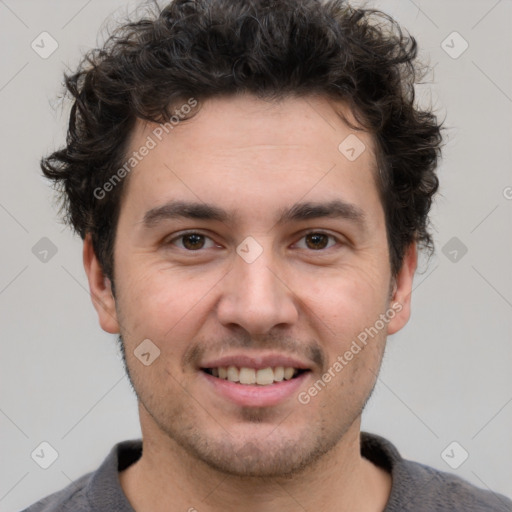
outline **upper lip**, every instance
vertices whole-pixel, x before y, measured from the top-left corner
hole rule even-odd
[[[256,355],[240,354],[227,355],[216,359],[207,360],[200,364],[200,368],[213,368],[233,366],[240,368],[244,367],[257,369],[261,369],[269,367],[290,367],[307,370],[311,368],[311,366],[293,356],[275,353]]]

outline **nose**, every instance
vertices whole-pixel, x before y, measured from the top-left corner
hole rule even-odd
[[[286,282],[284,274],[272,256],[270,249],[264,249],[262,253],[256,260],[249,263],[237,254],[231,270],[222,281],[221,297],[217,306],[217,313],[218,319],[224,326],[232,328],[236,326],[241,327],[254,336],[266,334],[275,327],[288,327],[298,320],[298,311],[294,298],[294,294]]]

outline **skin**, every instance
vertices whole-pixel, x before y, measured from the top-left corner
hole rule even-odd
[[[384,510],[391,487],[391,476],[361,456],[359,440],[361,412],[375,384],[387,337],[401,329],[409,319],[412,281],[417,261],[415,244],[408,248],[399,274],[391,275],[384,214],[375,180],[376,160],[372,135],[350,128],[337,114],[355,122],[347,106],[321,97],[289,98],[273,103],[247,95],[207,100],[193,118],[176,126],[130,173],[124,192],[114,250],[115,299],[87,236],[84,243],[84,264],[102,329],[122,336],[129,374],[137,394],[144,447],[142,458],[120,474],[121,485],[135,510],[264,511],[313,510]],[[297,392],[307,390],[346,352],[357,335],[374,322],[394,304],[402,305],[392,320],[305,406],[297,400],[297,393],[272,407],[243,407],[218,394],[205,380],[199,363],[228,353],[296,355],[311,368]],[[165,219],[148,228],[143,221],[146,212],[171,200],[194,201],[216,205],[233,215],[224,221],[180,218]],[[364,221],[325,217],[275,224],[280,211],[302,201],[325,203],[335,199],[351,204],[363,213]],[[352,163],[339,152],[338,145],[351,133],[365,143],[366,150]],[[149,366],[142,365],[133,352],[143,339],[149,339],[160,349],[160,356]],[[249,235],[263,248],[260,256],[250,264],[238,255],[235,248]],[[132,135],[129,153],[141,147],[156,126],[140,122]],[[190,250],[190,239],[178,238],[187,229],[207,237],[196,239],[202,248]],[[319,248],[305,235],[320,232],[329,235],[327,247]]]

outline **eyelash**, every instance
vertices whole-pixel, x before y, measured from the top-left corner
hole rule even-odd
[[[215,244],[212,239],[208,236],[200,232],[196,231],[190,231],[186,232],[183,232],[173,238],[166,243],[169,245],[175,245],[174,242],[178,240],[183,240],[184,237],[191,235],[198,235],[210,240]],[[301,240],[305,239],[309,235],[322,235],[327,236],[330,240],[334,240],[338,245],[341,243],[339,239],[333,235],[320,230],[312,230],[304,234],[300,239]],[[310,252],[320,253],[332,248],[336,244],[329,246],[329,245],[325,248],[315,250],[310,248]],[[206,249],[202,248],[195,250],[187,249],[183,247],[178,248],[182,250],[191,253],[200,252]]]

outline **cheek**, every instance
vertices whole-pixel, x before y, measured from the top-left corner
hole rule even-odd
[[[168,319],[166,323],[172,322],[173,317],[179,315],[182,310],[191,306],[189,303],[198,292],[196,287],[201,284],[170,269],[162,269],[142,261],[140,264],[135,263],[124,272],[124,292],[125,304],[130,310],[131,314],[135,317],[145,316],[147,325],[150,321],[163,316]]]
[[[330,269],[322,274],[311,274],[301,277],[302,286],[295,288],[301,290],[301,298],[325,323],[333,331],[349,331],[366,327],[373,324],[378,317],[387,308],[389,285],[389,270],[385,267],[380,268],[376,265],[356,265],[346,264],[337,269]]]
[[[156,344],[162,352],[174,359],[181,354],[187,341],[194,337],[202,322],[207,308],[211,307],[210,300],[213,295],[209,295],[219,280],[217,275],[210,275],[192,276],[190,272],[181,272],[174,269],[153,268],[149,266],[145,272],[125,272],[129,278],[118,280],[124,284],[119,291],[119,304],[121,312],[121,329],[125,331],[124,337],[127,344],[136,345],[138,341],[148,338]]]
[[[338,400],[340,392],[348,401],[346,405],[350,407],[363,401],[374,385],[384,350],[386,335],[386,326],[379,322],[380,315],[386,311],[388,303],[387,299],[389,286],[387,267],[380,268],[376,265],[354,266],[347,265],[330,275],[328,279],[309,279],[310,287],[305,289],[304,297],[310,310],[315,314],[307,313],[310,319],[320,318],[314,329],[321,335],[320,341],[326,353],[327,359],[325,371],[331,373],[325,377],[331,380],[331,393],[322,394],[325,404]]]

